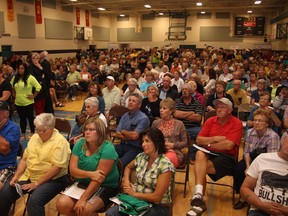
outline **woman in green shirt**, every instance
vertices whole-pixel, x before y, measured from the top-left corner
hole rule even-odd
[[[75,177],[79,187],[84,185],[85,190],[78,200],[66,195],[61,195],[57,202],[57,208],[60,213],[66,215],[98,215],[97,212],[111,203],[109,199],[117,194],[119,190],[119,173],[117,167],[117,162],[118,156],[112,143],[108,140],[106,127],[102,120],[98,118],[90,118],[83,125],[85,138],[80,139],[73,148],[70,164],[70,172],[71,176]]]
[[[28,120],[32,136],[35,132],[35,127],[33,122],[34,120],[34,99],[38,94],[42,87],[41,86],[34,76],[30,75],[27,69],[27,64],[23,63],[18,66],[18,71],[16,75],[12,78],[11,83],[11,84],[13,88],[13,92],[15,99],[15,103],[17,112],[20,119],[20,126],[22,134],[21,139],[22,140],[26,139],[26,136],[27,118]]]

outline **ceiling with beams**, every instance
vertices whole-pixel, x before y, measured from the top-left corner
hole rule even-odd
[[[207,13],[212,12],[231,12],[236,14],[240,14],[247,13],[248,10],[252,10],[252,14],[265,14],[270,13],[272,16],[276,14],[283,11],[287,5],[288,0],[262,0],[261,4],[257,5],[254,4],[255,0],[150,0],[82,0],[78,0],[74,2],[67,0],[57,0],[57,3],[63,6],[69,6],[78,7],[78,8],[92,11],[93,13],[106,14],[116,14],[114,15],[125,14],[129,15],[136,14],[146,14],[153,13],[157,14],[161,12],[167,15],[172,12],[186,12],[190,14],[195,13],[199,13],[203,11]],[[200,7],[196,7],[196,2],[202,2],[203,5]],[[151,5],[150,10],[144,7],[145,3]],[[99,11],[98,9],[99,7],[107,9],[104,11]]]

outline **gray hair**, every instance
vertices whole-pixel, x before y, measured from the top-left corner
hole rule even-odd
[[[128,80],[128,84],[131,83],[135,84],[137,87],[138,83],[137,85],[137,80],[135,78],[131,78]]]
[[[90,104],[95,107],[99,108],[99,102],[97,98],[95,97],[90,97],[86,99],[85,99],[84,103],[87,104],[85,103]]]
[[[140,103],[141,104],[142,104],[142,100],[143,100],[142,96],[138,93],[132,93],[132,95],[131,93],[129,97],[133,96],[138,98],[138,99]]]
[[[44,127],[46,129],[53,129],[55,126],[55,118],[53,114],[49,113],[42,113],[38,115],[37,115],[34,120],[34,124],[36,128],[39,127]]]

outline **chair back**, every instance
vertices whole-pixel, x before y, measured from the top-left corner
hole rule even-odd
[[[111,107],[111,108],[109,112],[109,118],[110,116],[115,118],[123,116],[125,113],[129,111],[128,108],[124,107],[126,106],[119,105],[118,105]]]
[[[66,119],[60,118],[56,118],[55,124],[55,128],[60,132],[65,133],[67,133],[67,140],[69,139],[70,135],[71,127],[70,122]]]
[[[211,117],[216,116],[216,110],[211,110],[207,112],[206,111],[204,118],[204,122],[207,122],[205,121]]]

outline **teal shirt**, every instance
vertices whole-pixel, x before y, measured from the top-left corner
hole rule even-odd
[[[86,139],[82,138],[76,144],[73,149],[72,154],[78,157],[78,168],[82,170],[91,171],[96,171],[100,160],[102,159],[107,160],[113,160],[115,161],[112,168],[110,172],[106,177],[104,181],[101,185],[101,187],[103,187],[118,188],[119,178],[119,173],[117,167],[117,163],[118,155],[116,152],[114,145],[109,141],[105,141],[97,152],[90,156],[86,156],[86,149],[84,148],[85,140]],[[82,178],[84,179],[77,179],[78,182],[82,182],[88,185],[90,183],[91,179],[87,178]]]
[[[28,80],[27,78],[27,82],[26,86],[21,78],[13,87],[14,77],[12,78],[11,82],[10,82],[16,93],[15,102],[15,104],[18,106],[27,106],[34,103],[34,99],[28,99],[26,95],[33,94],[32,90],[34,86],[35,90],[39,92],[41,89],[42,88],[40,84],[33,75],[29,75]]]

